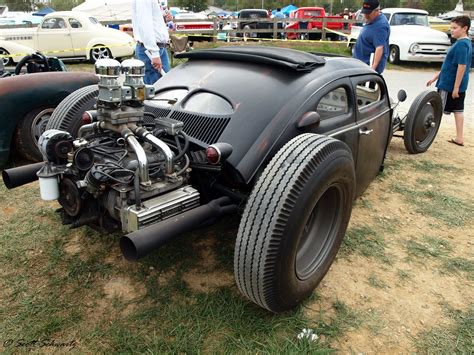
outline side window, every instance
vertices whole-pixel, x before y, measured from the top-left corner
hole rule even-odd
[[[82,26],[82,25],[78,20],[73,18],[69,18],[69,23],[72,29],[73,28],[81,28]]]
[[[382,98],[382,92],[378,83],[374,81],[366,81],[357,84],[356,93],[356,98],[358,109],[360,110],[368,106],[381,100]]]
[[[342,115],[349,112],[348,100],[348,96],[346,88],[340,87],[333,90],[328,93],[321,99],[317,105],[316,110],[319,114],[321,119],[322,120]]]
[[[49,18],[45,20],[44,20],[41,26],[42,29],[60,29],[68,27],[66,25],[66,24],[65,20],[62,18]]]

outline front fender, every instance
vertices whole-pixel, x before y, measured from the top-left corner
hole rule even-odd
[[[103,46],[109,48],[112,53],[112,56],[115,57],[133,55],[135,47],[135,43],[132,37],[125,35],[130,38],[128,41],[123,39],[118,38],[102,37],[98,37],[94,38],[88,42],[87,47],[89,49],[86,54],[86,58],[90,61],[90,49],[96,46]]]
[[[46,73],[36,73],[9,77],[0,79],[0,125],[2,128],[0,131],[0,166],[4,165],[8,159],[13,135],[18,124],[23,117],[32,110],[41,107],[55,107],[68,95],[79,88],[97,83],[99,79],[92,73],[52,72]]]

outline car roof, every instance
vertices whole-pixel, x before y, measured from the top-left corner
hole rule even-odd
[[[381,10],[384,13],[391,13],[389,14],[398,13],[415,13],[419,14],[428,15],[428,12],[424,10],[417,9],[411,8],[386,8]]]
[[[63,17],[69,17],[86,18],[93,17],[93,16],[84,12],[78,11],[56,11],[45,15],[45,18],[56,17],[60,16]]]

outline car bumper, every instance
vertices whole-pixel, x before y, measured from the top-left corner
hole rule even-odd
[[[400,59],[405,61],[424,62],[443,62],[446,56],[446,54],[441,55],[437,54],[436,55],[422,54],[416,54],[408,53],[408,54],[404,59],[400,58]]]

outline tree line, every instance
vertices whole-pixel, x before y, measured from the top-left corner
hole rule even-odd
[[[344,8],[348,8],[352,11],[355,11],[361,7],[362,0],[322,0],[318,1],[310,0],[290,0],[287,2],[268,0],[169,0],[167,5],[179,7],[187,8],[196,12],[203,11],[210,5],[218,7],[228,11],[237,11],[244,8],[259,8],[274,9],[288,5],[290,2],[297,7],[310,6],[323,6],[328,12],[331,7],[334,15],[342,12]],[[382,8],[393,7],[407,7],[424,9],[434,15],[455,9],[454,8],[459,0],[380,0]],[[7,5],[11,11],[30,11],[43,6],[49,6],[58,11],[65,10],[69,10],[85,1],[83,0],[51,0],[47,3],[41,3],[36,0],[0,0],[0,4]],[[474,10],[474,1],[470,0],[465,0],[464,3],[465,10]]]

